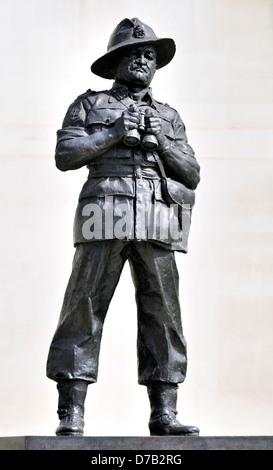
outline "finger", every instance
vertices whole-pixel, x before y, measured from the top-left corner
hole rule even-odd
[[[161,119],[156,117],[148,117],[148,124],[151,125],[161,125]]]
[[[134,123],[130,121],[125,121],[124,123],[124,127],[126,131],[136,129],[138,129],[138,123]]]
[[[130,107],[121,114],[126,115],[130,115],[134,114],[135,115],[139,115],[139,111],[137,109],[134,105],[130,105]]]
[[[148,122],[146,125],[146,129],[156,129],[161,130],[162,128],[162,124],[159,122]]]
[[[138,125],[139,123],[139,117],[137,116],[129,115],[131,116],[126,116],[124,120],[125,122],[134,123]]]
[[[139,124],[140,120],[139,114],[128,114],[127,117],[128,120],[137,121]]]
[[[134,111],[135,112],[132,112],[128,110],[128,111],[125,112],[124,115],[125,116],[128,118],[134,117],[135,118],[139,120],[139,113]]]
[[[155,126],[151,127],[146,127],[146,133],[151,134],[157,134],[161,132],[161,127],[159,126]]]
[[[158,119],[158,115],[151,109],[146,108],[145,113],[147,118],[157,117]]]

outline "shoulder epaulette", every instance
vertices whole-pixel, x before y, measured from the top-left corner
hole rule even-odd
[[[90,109],[91,104],[89,100],[89,97],[93,96],[91,95],[96,95],[98,92],[88,89],[86,92],[79,95],[74,102],[74,103],[81,102],[86,112]]]
[[[178,113],[178,111],[173,107],[167,103],[163,103],[162,102],[163,106],[167,107],[167,108],[175,113]]]
[[[156,100],[156,102],[157,104],[171,108],[171,107],[168,103],[164,103]]]
[[[172,106],[167,103],[164,103],[164,107],[165,106],[176,112],[176,109],[172,107]]]
[[[92,95],[97,93],[97,92],[90,89],[87,90],[87,91],[81,94],[77,97],[75,101],[80,100],[84,100],[82,99],[88,98],[88,96]]]

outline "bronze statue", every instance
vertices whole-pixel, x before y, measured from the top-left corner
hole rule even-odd
[[[174,251],[187,252],[187,238],[195,190],[199,182],[199,167],[192,148],[188,143],[184,125],[177,111],[153,98],[150,85],[156,70],[168,64],[175,54],[175,42],[169,38],[159,39],[151,28],[136,18],[123,20],[112,33],[106,54],[93,63],[91,69],[94,74],[115,81],[110,90],[96,92],[89,90],[78,97],[68,109],[62,128],[57,132],[56,165],[61,171],[74,170],[87,165],[89,174],[80,194],[74,222],[74,242],[76,248],[71,276],[66,291],[58,325],[50,347],[47,365],[47,376],[56,382],[59,394],[58,409],[60,422],[56,435],[82,435],[84,426],[84,404],[88,385],[97,381],[99,352],[104,320],[125,262],[129,262],[136,293],[138,324],[137,352],[138,356],[138,382],[147,387],[151,408],[149,427],[151,435],[198,435],[198,427],[182,425],[177,419],[176,405],[178,384],[184,381],[187,367],[186,344],[182,329],[179,300],[178,274],[174,255]]]

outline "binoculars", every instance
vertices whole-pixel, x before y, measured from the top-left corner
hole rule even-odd
[[[145,133],[146,125],[146,120],[147,118],[145,110],[140,110],[140,120],[139,124],[138,129],[133,129],[127,132],[123,140],[126,146],[131,147],[138,146],[141,142],[141,147],[146,150],[153,150],[157,148],[158,142],[156,136],[152,134]]]

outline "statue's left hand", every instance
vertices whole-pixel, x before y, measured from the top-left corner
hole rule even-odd
[[[162,123],[162,119],[159,115],[154,113],[150,111],[147,111],[146,116],[146,128],[145,130],[147,134],[152,134],[156,135],[158,142],[160,146],[163,146],[164,142],[166,138],[163,132]]]

